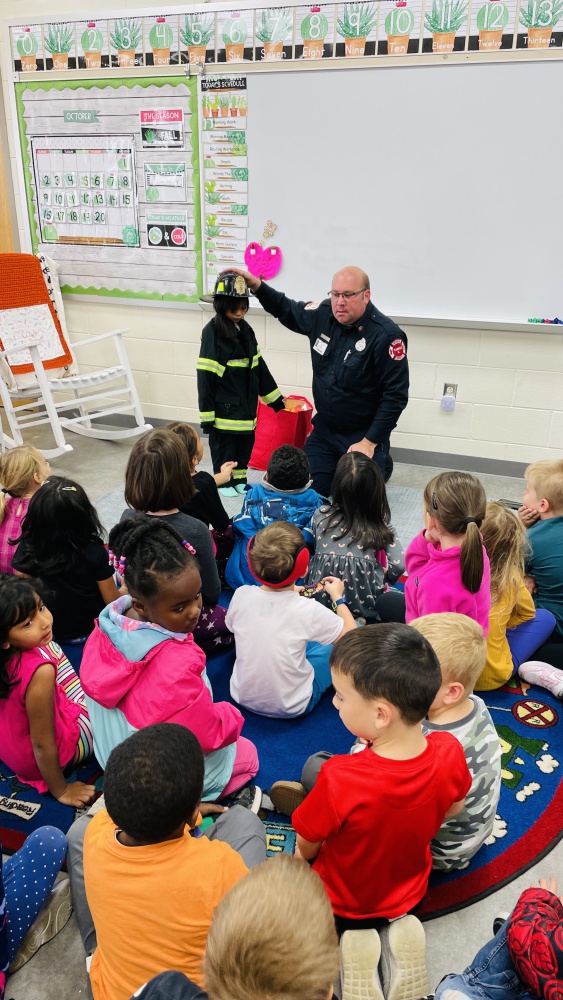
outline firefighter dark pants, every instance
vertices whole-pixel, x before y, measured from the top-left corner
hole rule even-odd
[[[212,427],[209,433],[209,444],[213,465],[213,473],[219,473],[222,464],[228,461],[237,461],[237,466],[233,472],[233,484],[247,482],[247,468],[254,444],[255,436],[254,432],[244,433],[225,432]]]
[[[310,464],[310,470],[313,481],[312,488],[325,497],[330,496],[333,477],[339,460],[347,452],[350,445],[359,441],[364,437],[364,432],[357,430],[340,433],[333,430],[317,415],[314,420],[313,430],[306,442],[304,449]],[[389,449],[389,438],[385,441],[379,442],[373,456],[374,461],[384,476],[386,459]]]

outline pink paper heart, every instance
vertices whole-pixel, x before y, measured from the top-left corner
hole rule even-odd
[[[280,248],[276,246],[272,246],[264,248],[259,243],[251,242],[247,247],[245,251],[245,263],[249,271],[254,275],[261,278],[268,279],[275,277],[281,269],[282,263],[282,254]]]

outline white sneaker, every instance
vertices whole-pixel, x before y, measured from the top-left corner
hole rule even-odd
[[[389,925],[381,931],[381,942],[382,952],[381,961],[382,975],[386,1000],[416,1000],[428,994],[430,990],[426,965],[426,946],[424,929],[420,921],[413,915],[409,914],[396,920],[391,921]]]
[[[384,1000],[383,993],[378,973],[378,966],[381,953],[381,944],[379,935],[375,929],[362,929],[343,932],[340,943],[341,973],[342,995],[340,1000]]]
[[[540,661],[527,661],[519,667],[518,673],[520,677],[529,683],[542,687],[549,691],[557,698],[563,698],[563,671],[547,663]]]
[[[61,931],[68,921],[72,912],[72,904],[69,878],[64,878],[57,881],[34,922],[26,934],[18,951],[9,969],[10,975],[19,970],[38,950],[42,945],[50,941]]]

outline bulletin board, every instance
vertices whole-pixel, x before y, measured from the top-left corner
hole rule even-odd
[[[199,147],[196,79],[151,77],[89,81],[46,79],[16,84],[17,110],[33,251],[46,253],[58,263],[63,291],[68,293],[183,302],[197,301],[202,289],[202,265],[199,187]]]

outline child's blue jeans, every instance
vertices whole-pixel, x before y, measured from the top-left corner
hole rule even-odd
[[[460,974],[449,974],[441,981],[436,990],[435,1000],[459,1000],[466,998],[473,1000],[516,1000],[530,996],[518,977],[511,960],[506,941],[506,921],[494,938],[481,948],[470,965]]]
[[[308,642],[306,650],[306,658],[313,668],[314,672],[313,689],[309,703],[303,714],[309,713],[316,705],[319,701],[322,695],[332,684],[331,674],[329,662],[332,645],[323,645],[317,642]]]

